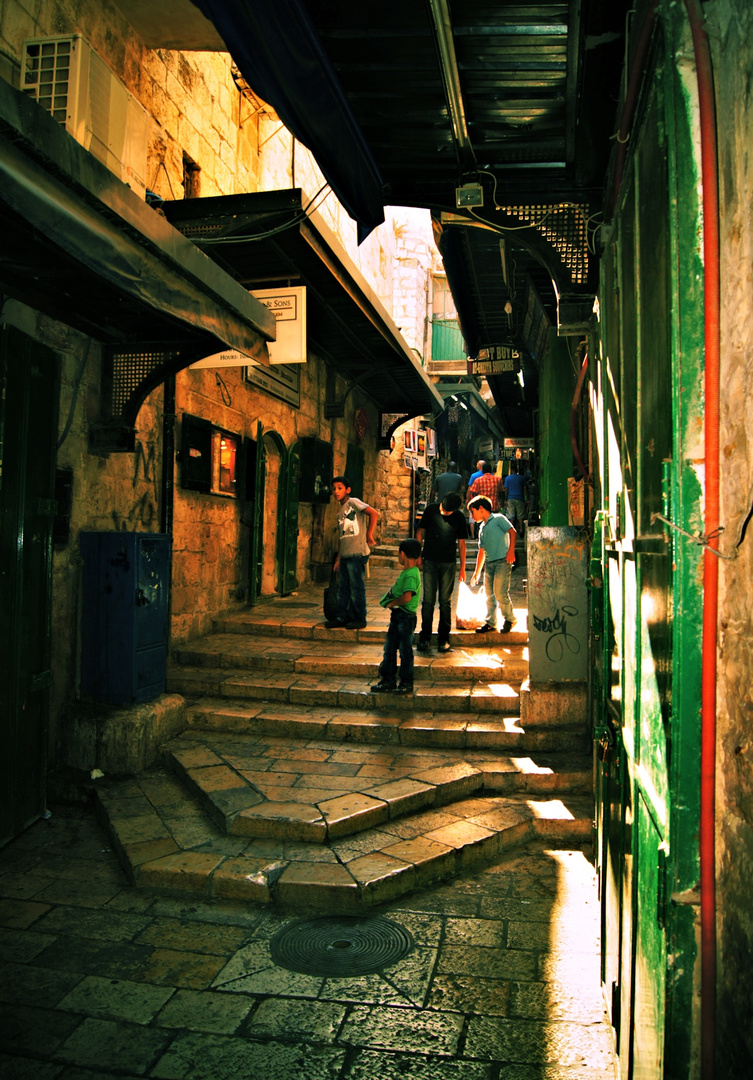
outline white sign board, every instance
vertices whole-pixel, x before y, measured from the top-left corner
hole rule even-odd
[[[268,342],[268,350],[271,364],[306,363],[307,354],[306,286],[273,289],[255,290],[250,293],[274,313],[276,322],[276,340]],[[189,366],[193,368],[212,368],[236,366],[262,366],[238,351],[226,350],[201,359]]]

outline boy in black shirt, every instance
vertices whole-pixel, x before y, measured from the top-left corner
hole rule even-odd
[[[465,570],[467,527],[465,516],[459,511],[462,501],[460,494],[452,492],[440,502],[429,504],[424,511],[415,537],[423,543],[422,559],[423,575],[423,585],[421,611],[421,630],[416,647],[418,652],[427,652],[430,646],[434,607],[438,592],[439,598],[438,649],[440,653],[450,651],[451,607],[458,552],[460,557],[459,581],[465,582]]]

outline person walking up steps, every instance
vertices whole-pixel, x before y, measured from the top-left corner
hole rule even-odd
[[[516,621],[509,590],[515,553],[516,532],[508,519],[501,513],[493,514],[490,500],[485,496],[475,496],[468,505],[474,521],[480,525],[477,563],[469,585],[475,586],[478,582],[481,572],[485,567],[487,602],[487,620],[485,625],[478,629],[477,634],[497,630],[497,608],[501,610],[504,620],[501,633],[510,633]]]
[[[456,572],[456,564],[458,552],[460,556],[459,581],[464,583],[466,576],[465,570],[467,526],[465,516],[460,512],[461,496],[456,492],[451,492],[439,503],[432,503],[427,506],[420,521],[416,537],[422,544],[423,590],[421,608],[421,628],[416,651],[423,653],[429,650],[431,640],[434,609],[438,593],[439,617],[437,632],[438,653],[450,651],[451,608]]]
[[[421,553],[421,545],[417,539],[404,539],[399,546],[399,560],[402,570],[394,584],[379,603],[391,611],[390,621],[385,640],[382,661],[379,669],[380,681],[370,688],[373,693],[387,692],[412,693],[414,661],[412,641],[417,621],[417,612],[419,604],[421,579],[417,564]],[[398,651],[400,656],[400,681],[397,685],[397,657]]]
[[[364,580],[366,564],[375,540],[375,529],[378,518],[377,511],[361,500],[351,496],[351,482],[346,476],[336,476],[333,481],[333,494],[338,503],[338,524],[339,546],[333,569],[339,572],[337,600],[337,613],[335,619],[327,623],[328,627],[345,627],[349,629],[363,629],[366,625],[366,597]]]

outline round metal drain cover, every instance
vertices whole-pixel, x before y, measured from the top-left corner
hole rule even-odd
[[[283,928],[271,939],[270,950],[274,962],[285,969],[312,975],[349,977],[374,973],[399,961],[412,951],[414,944],[412,936],[403,926],[383,917],[324,917],[302,920]]]

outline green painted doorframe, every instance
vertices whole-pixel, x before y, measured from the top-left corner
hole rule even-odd
[[[640,127],[631,134],[631,153],[610,244],[602,261],[597,386],[601,404],[595,419],[595,441],[599,448],[598,509],[606,528],[601,570],[604,591],[599,624],[607,627],[611,609],[617,612],[620,728],[610,750],[612,765],[599,764],[599,866],[602,883],[605,978],[623,980],[612,1017],[617,1027],[623,1080],[659,1077],[688,1080],[693,1057],[698,863],[700,704],[700,615],[702,608],[698,549],[656,518],[657,513],[695,536],[702,531],[702,489],[696,468],[703,396],[703,275],[700,257],[699,147],[693,142],[694,81],[674,64],[686,31],[684,11],[667,6],[654,70],[647,78]],[[608,743],[611,668],[615,665],[608,632],[599,638],[601,677],[594,681],[594,731]],[[615,776],[623,787],[621,800],[615,793]]]

